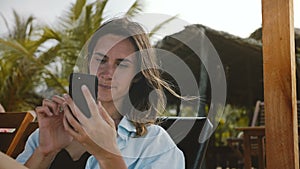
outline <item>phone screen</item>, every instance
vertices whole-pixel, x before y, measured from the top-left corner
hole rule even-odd
[[[77,73],[73,73],[70,75],[69,92],[69,93],[72,98],[74,102],[84,115],[89,118],[91,115],[87,102],[82,92],[81,87],[84,85],[86,85],[95,100],[97,99],[98,87],[98,81],[97,76],[88,74]]]

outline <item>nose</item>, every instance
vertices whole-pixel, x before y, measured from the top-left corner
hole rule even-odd
[[[115,71],[114,65],[112,64],[105,64],[101,66],[99,66],[99,70],[98,71],[101,78],[107,80],[112,80],[113,75]]]

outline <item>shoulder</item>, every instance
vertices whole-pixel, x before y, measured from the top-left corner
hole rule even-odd
[[[171,149],[177,146],[166,130],[160,126],[155,124],[153,124],[147,127],[148,131],[146,137],[151,138],[157,142],[159,142],[159,145],[156,145],[164,149]]]
[[[147,151],[151,152],[155,154],[162,154],[169,151],[173,149],[177,149],[177,146],[172,139],[165,129],[158,125],[153,125],[155,124],[147,126],[147,134],[138,139],[139,140],[139,144],[145,149],[142,151]]]
[[[26,142],[26,146],[30,146],[35,148],[38,147],[39,143],[39,129],[36,129],[28,138]]]
[[[149,137],[155,139],[161,138],[167,141],[170,141],[170,144],[174,144],[175,146],[175,144],[165,129],[160,126],[155,124],[150,124],[152,125],[147,126],[147,135],[146,133],[145,137]]]
[[[31,142],[32,143],[37,147],[39,143],[39,129],[36,129],[28,138],[27,143]]]

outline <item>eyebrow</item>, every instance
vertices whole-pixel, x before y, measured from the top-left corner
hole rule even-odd
[[[117,61],[121,62],[125,62],[134,63],[132,61],[126,58],[120,58],[116,59]],[[100,56],[101,56],[106,59],[107,57],[108,59],[108,56],[104,54],[99,52],[95,52],[94,54]]]
[[[104,54],[99,52],[96,52],[93,54],[104,57],[108,57],[108,56]]]

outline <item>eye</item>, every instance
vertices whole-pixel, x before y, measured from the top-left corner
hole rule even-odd
[[[122,60],[118,61],[116,62],[118,63],[116,63],[118,67],[122,68],[126,68],[130,66],[130,63],[128,61],[124,60],[120,61]]]
[[[129,65],[125,63],[118,63],[118,66],[121,67],[125,68],[129,67]]]
[[[107,59],[103,58],[95,58],[96,61],[101,64],[105,64],[107,61]]]

